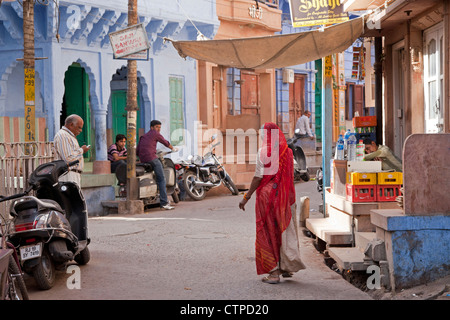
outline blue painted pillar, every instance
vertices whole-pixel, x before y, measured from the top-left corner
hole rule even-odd
[[[322,157],[323,179],[323,184],[324,190],[323,194],[324,208],[324,215],[325,213],[326,195],[325,188],[330,186],[330,161],[332,158],[332,128],[333,110],[332,105],[333,101],[332,74],[331,70],[332,66],[331,61],[331,56],[322,58],[322,107]]]

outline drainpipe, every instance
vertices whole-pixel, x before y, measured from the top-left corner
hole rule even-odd
[[[382,121],[383,117],[383,103],[382,80],[382,37],[375,37],[375,62],[374,66],[375,80],[375,107],[377,120],[376,133],[376,138],[377,144],[384,144],[383,137],[383,125]]]

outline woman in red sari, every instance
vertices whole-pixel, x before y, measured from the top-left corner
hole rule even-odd
[[[263,128],[263,142],[258,154],[255,175],[252,181],[250,188],[238,206],[245,211],[245,205],[256,190],[256,203],[255,207],[256,219],[256,240],[255,244],[256,258],[255,257],[257,274],[270,274],[262,279],[265,283],[280,283],[280,274],[284,277],[291,277],[292,273],[305,268],[300,258],[298,238],[298,224],[296,219],[295,202],[295,191],[293,179],[293,152],[287,145],[285,137],[276,124],[272,123],[266,123]]]

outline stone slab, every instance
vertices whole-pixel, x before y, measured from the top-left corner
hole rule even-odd
[[[450,230],[450,215],[432,216],[417,216],[405,215],[401,209],[390,209],[386,210],[371,210],[371,223],[387,231],[396,231],[419,230],[427,229],[432,230],[442,229],[443,230]]]
[[[335,260],[338,266],[341,270],[364,271],[367,269],[367,265],[364,264],[364,259],[365,255],[357,247],[349,248],[329,247],[328,251],[329,255]]]

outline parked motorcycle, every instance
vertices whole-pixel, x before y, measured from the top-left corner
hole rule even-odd
[[[60,159],[39,166],[33,171],[28,181],[29,186],[25,192],[2,198],[1,201],[20,199],[11,203],[10,214],[13,218],[14,230],[9,233],[8,239],[14,246],[19,254],[22,268],[27,274],[32,274],[39,288],[45,290],[53,287],[55,280],[55,270],[64,269],[68,261],[74,260],[81,265],[87,264],[90,259],[88,231],[87,221],[88,217],[86,203],[79,186],[73,182],[58,182],[59,177],[68,173],[70,167],[78,163],[78,160],[68,164]],[[33,189],[35,196],[28,195]]]
[[[206,192],[213,188],[219,187],[222,183],[230,190],[233,195],[239,194],[239,191],[214,152],[214,148],[220,144],[218,141],[216,144],[212,145],[209,151],[202,157],[198,155],[196,156],[189,156],[187,161],[182,161],[181,163],[184,168],[184,188],[186,193],[194,200],[198,201],[204,199],[206,195]],[[213,141],[217,138],[214,134],[211,141]]]
[[[139,178],[139,199],[143,201],[145,206],[153,204],[159,203],[159,190],[156,181],[156,177],[151,164],[147,163],[136,163],[136,177]],[[173,151],[162,152],[164,151],[158,151],[157,155],[162,163],[166,181],[167,195],[171,195],[174,202],[179,203],[179,189],[177,183],[175,165],[170,158],[164,158]],[[126,197],[127,169],[126,163],[117,166],[115,174],[119,184],[119,197]]]
[[[310,175],[307,169],[306,162],[306,158],[302,148],[299,143],[301,137],[299,134],[299,129],[296,129],[293,137],[289,138],[287,141],[288,147],[293,151],[294,161],[294,181],[298,181],[302,180],[306,182],[310,180]]]

